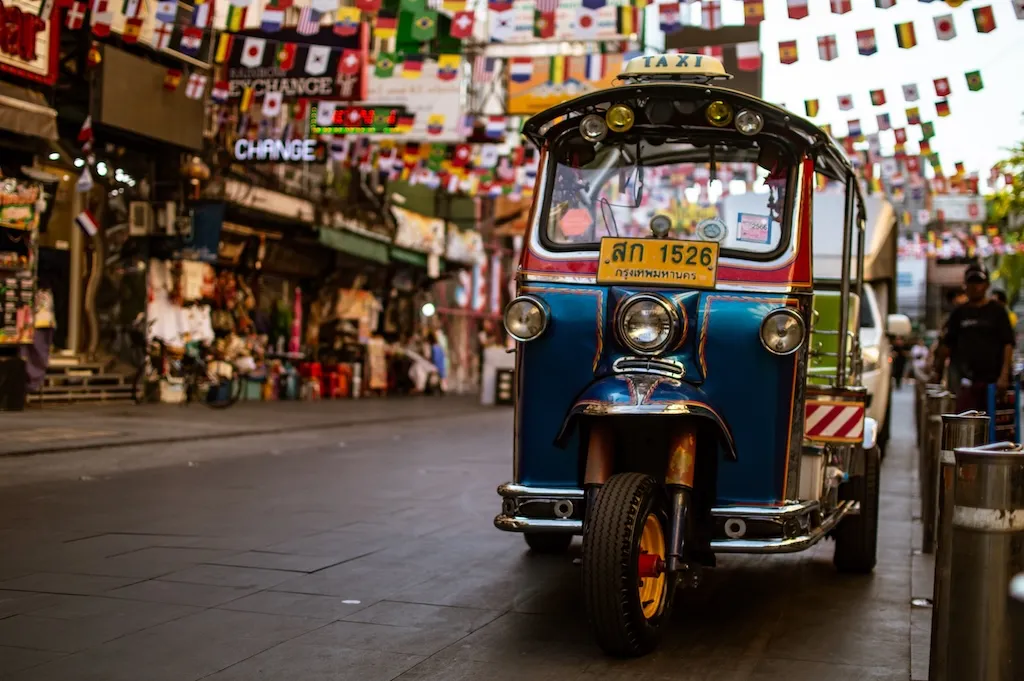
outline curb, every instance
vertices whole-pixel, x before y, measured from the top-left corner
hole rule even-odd
[[[155,444],[193,442],[255,436],[273,435],[300,431],[342,429],[365,425],[373,425],[398,422],[415,422],[429,420],[447,419],[487,412],[493,409],[479,406],[478,407],[455,412],[406,416],[373,417],[357,421],[317,423],[240,431],[223,432],[155,438],[146,438],[78,444],[45,446],[35,449],[12,452],[0,452],[0,459],[103,449],[112,449]]]

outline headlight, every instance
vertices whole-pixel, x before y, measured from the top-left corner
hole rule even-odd
[[[618,330],[621,341],[629,348],[641,354],[655,354],[667,348],[671,342],[678,326],[677,316],[671,305],[657,295],[641,294],[632,297],[624,304],[618,318]]]
[[[789,309],[778,309],[769,313],[764,319],[761,325],[760,336],[763,345],[768,351],[778,355],[787,355],[793,353],[799,348],[805,337],[805,328],[804,321],[796,311]]]
[[[546,328],[548,320],[548,313],[545,305],[538,299],[531,296],[521,296],[510,302],[505,311],[504,320],[505,327],[511,337],[519,341],[530,341],[540,336]]]
[[[863,372],[877,371],[880,366],[880,354],[878,346],[864,347],[862,350]]]

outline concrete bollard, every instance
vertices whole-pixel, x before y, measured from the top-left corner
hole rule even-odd
[[[922,466],[918,472],[922,482],[921,511],[923,535],[922,540],[922,551],[926,554],[932,554],[935,548],[939,457],[942,433],[942,414],[953,411],[955,404],[952,394],[944,390],[930,392],[926,396],[926,410],[927,414],[925,438],[925,446],[922,453]]]
[[[949,645],[949,586],[951,562],[953,499],[955,472],[955,460],[954,449],[976,447],[987,443],[990,417],[980,412],[969,411],[959,414],[943,414],[939,466],[939,479],[937,506],[937,519],[930,657],[928,681],[948,681],[946,656]]]
[[[951,568],[949,594],[949,642],[947,657],[947,678],[953,681],[1016,681],[1012,667],[1012,635],[1008,620],[1007,590],[1013,576],[1024,570],[1024,484],[1024,446],[1007,441],[973,448],[956,449]]]
[[[1013,674],[1012,678],[1016,680],[1024,679],[1024,573],[1019,573],[1011,580],[1009,602],[1009,607],[1012,642],[1011,646],[1013,657],[1012,664]]]

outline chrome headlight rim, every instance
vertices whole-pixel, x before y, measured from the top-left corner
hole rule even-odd
[[[541,299],[532,295],[521,295],[516,297],[507,304],[503,313],[502,321],[506,331],[512,338],[518,342],[528,342],[535,340],[543,335],[548,327],[550,319],[550,311],[546,303]],[[516,304],[524,301],[532,303],[540,310],[542,317],[541,329],[534,335],[527,337],[515,334],[509,327],[507,320],[507,316],[510,309]]]
[[[630,296],[621,302],[616,316],[615,327],[619,342],[631,351],[641,356],[656,356],[668,350],[678,338],[681,326],[679,314],[674,305],[666,297],[652,293],[638,293]],[[631,307],[635,304],[646,300],[657,303],[668,315],[670,322],[670,328],[665,340],[656,347],[648,349],[638,347],[630,341],[625,329],[625,322]]]
[[[807,338],[807,331],[806,324],[802,316],[795,310],[791,308],[778,308],[769,312],[763,319],[759,328],[758,337],[763,347],[772,354],[779,356],[788,356],[793,354],[800,350],[804,345]],[[800,340],[791,349],[781,352],[769,346],[765,340],[764,335],[765,326],[771,320],[778,316],[787,316],[796,321],[800,330]]]

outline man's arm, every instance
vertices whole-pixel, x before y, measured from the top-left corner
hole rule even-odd
[[[950,354],[950,349],[955,348],[957,341],[957,331],[959,327],[958,317],[960,308],[956,308],[950,315],[941,333],[935,350],[933,354],[933,377],[937,383],[940,381],[944,371],[946,362]]]
[[[1003,343],[1003,356],[1002,365],[999,377],[997,381],[997,386],[1000,390],[1004,390],[1008,388],[1010,384],[1010,378],[1012,371],[1013,354],[1015,343],[1015,336],[1008,313],[998,317],[1001,321],[998,326],[997,330],[999,337]]]

